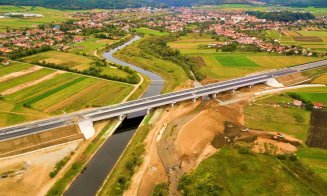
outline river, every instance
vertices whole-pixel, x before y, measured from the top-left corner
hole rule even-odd
[[[136,130],[143,117],[133,118],[124,120],[122,124],[115,132],[111,137],[109,137],[96,153],[92,160],[88,164],[85,171],[79,175],[77,179],[73,183],[64,194],[66,196],[91,196],[95,195],[97,191],[101,186],[105,180],[107,175],[111,172],[115,164],[123,152]],[[126,62],[117,59],[112,55],[117,51],[122,49],[136,41],[142,37],[136,36],[134,38],[122,45],[105,53],[104,53],[103,57],[112,62],[123,66],[127,66],[136,71],[146,76],[150,79],[150,84],[148,88],[142,97],[147,97],[157,95],[159,95],[163,89],[164,85],[164,79],[158,75]],[[136,114],[137,117],[141,114]]]

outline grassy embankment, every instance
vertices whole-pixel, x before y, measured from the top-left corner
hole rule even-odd
[[[114,168],[107,178],[101,189],[98,194],[101,195],[123,195],[124,191],[128,188],[133,175],[137,167],[140,166],[143,160],[141,157],[145,150],[144,145],[144,141],[152,126],[149,122],[155,112],[151,112],[150,114],[145,117],[142,123],[135,134],[127,147]]]
[[[185,72],[180,66],[173,62],[158,58],[141,50],[139,45],[141,41],[147,39],[147,36],[121,50],[115,54],[116,57],[127,62],[129,62],[145,69],[156,73],[163,77],[166,82],[164,92],[168,92],[173,90],[180,85],[182,85],[188,80],[188,76]]]
[[[85,150],[79,154],[77,156],[74,160],[74,162],[68,169],[64,174],[50,189],[47,194],[47,196],[54,196],[61,195],[64,193],[65,189],[72,181],[84,168],[92,156],[103,143],[104,143],[108,136],[113,130],[113,129],[116,125],[117,121],[109,121],[105,127],[101,130],[88,146],[87,146]]]
[[[310,57],[296,56],[283,56],[274,54],[264,53],[248,53],[236,52],[232,53],[216,52],[216,50],[207,48],[207,45],[211,43],[219,43],[207,35],[200,36],[195,34],[189,34],[186,36],[182,36],[176,41],[169,43],[170,46],[181,51],[181,53],[196,58],[200,67],[200,72],[208,78],[211,79],[219,79],[217,80],[228,79],[243,76],[254,72],[272,69],[276,69],[318,60],[323,58]]]
[[[38,18],[8,18],[0,19],[0,32],[4,32],[7,28],[11,29],[15,28],[33,28],[41,24],[55,23],[59,23],[65,21],[69,19],[69,14],[70,14],[77,11],[77,10],[72,11],[70,10],[59,10],[40,7],[22,6],[14,6],[0,5],[0,14],[5,13],[14,12],[29,13],[36,14],[40,14],[44,15],[44,17]]]
[[[326,186],[327,182],[323,180],[302,164],[295,156],[277,157],[271,155],[263,154],[242,153],[235,147],[228,146],[223,148],[218,152],[201,163],[196,170],[187,175],[183,176],[179,184],[179,189],[181,189],[183,195],[195,194],[204,195],[208,194],[213,195],[251,195],[255,194],[270,195],[277,195],[282,193],[288,195],[323,195],[327,194]]]

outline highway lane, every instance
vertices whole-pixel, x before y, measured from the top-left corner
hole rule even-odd
[[[21,136],[51,129],[71,124],[73,124],[75,119],[79,118],[80,119],[86,118],[95,121],[116,116],[146,109],[156,107],[194,98],[221,92],[260,83],[265,82],[271,78],[296,72],[325,65],[327,65],[327,60],[317,62],[301,65],[298,67],[294,67],[277,70],[235,79],[194,88],[166,94],[153,96],[137,100],[115,105],[103,107],[86,111],[83,111],[56,117],[54,118],[18,125],[0,129],[0,140],[3,140]]]

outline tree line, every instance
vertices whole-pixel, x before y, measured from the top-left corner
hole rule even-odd
[[[194,75],[196,79],[200,81],[204,79],[205,77],[199,70],[199,68],[195,61],[188,57],[188,56],[180,54],[179,50],[173,49],[166,44],[176,38],[171,36],[170,36],[167,36],[163,37],[150,37],[145,39],[139,44],[140,48],[141,49],[145,52],[154,56],[162,59],[171,61],[182,67],[185,72],[187,73],[189,78],[194,79]]]
[[[269,12],[251,11],[247,11],[246,13],[250,15],[255,16],[260,19],[266,19],[272,21],[292,22],[299,20],[310,20],[315,19],[315,16],[310,13],[291,12],[287,11],[279,12]]]

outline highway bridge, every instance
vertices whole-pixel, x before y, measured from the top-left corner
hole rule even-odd
[[[209,95],[214,96],[218,93],[234,90],[243,87],[252,86],[256,84],[264,83],[276,77],[290,74],[327,65],[327,60],[324,60],[315,62],[277,70],[257,74],[226,81],[211,84],[200,87],[174,92],[140,99],[119,104],[82,111],[56,117],[38,121],[7,127],[0,129],[0,141],[10,139],[56,128],[65,126],[76,123],[76,120],[87,120],[93,122],[116,117],[122,117],[128,114],[143,111],[148,111],[151,109],[166,105],[172,105],[178,102],[189,100],[195,100],[200,97]]]

